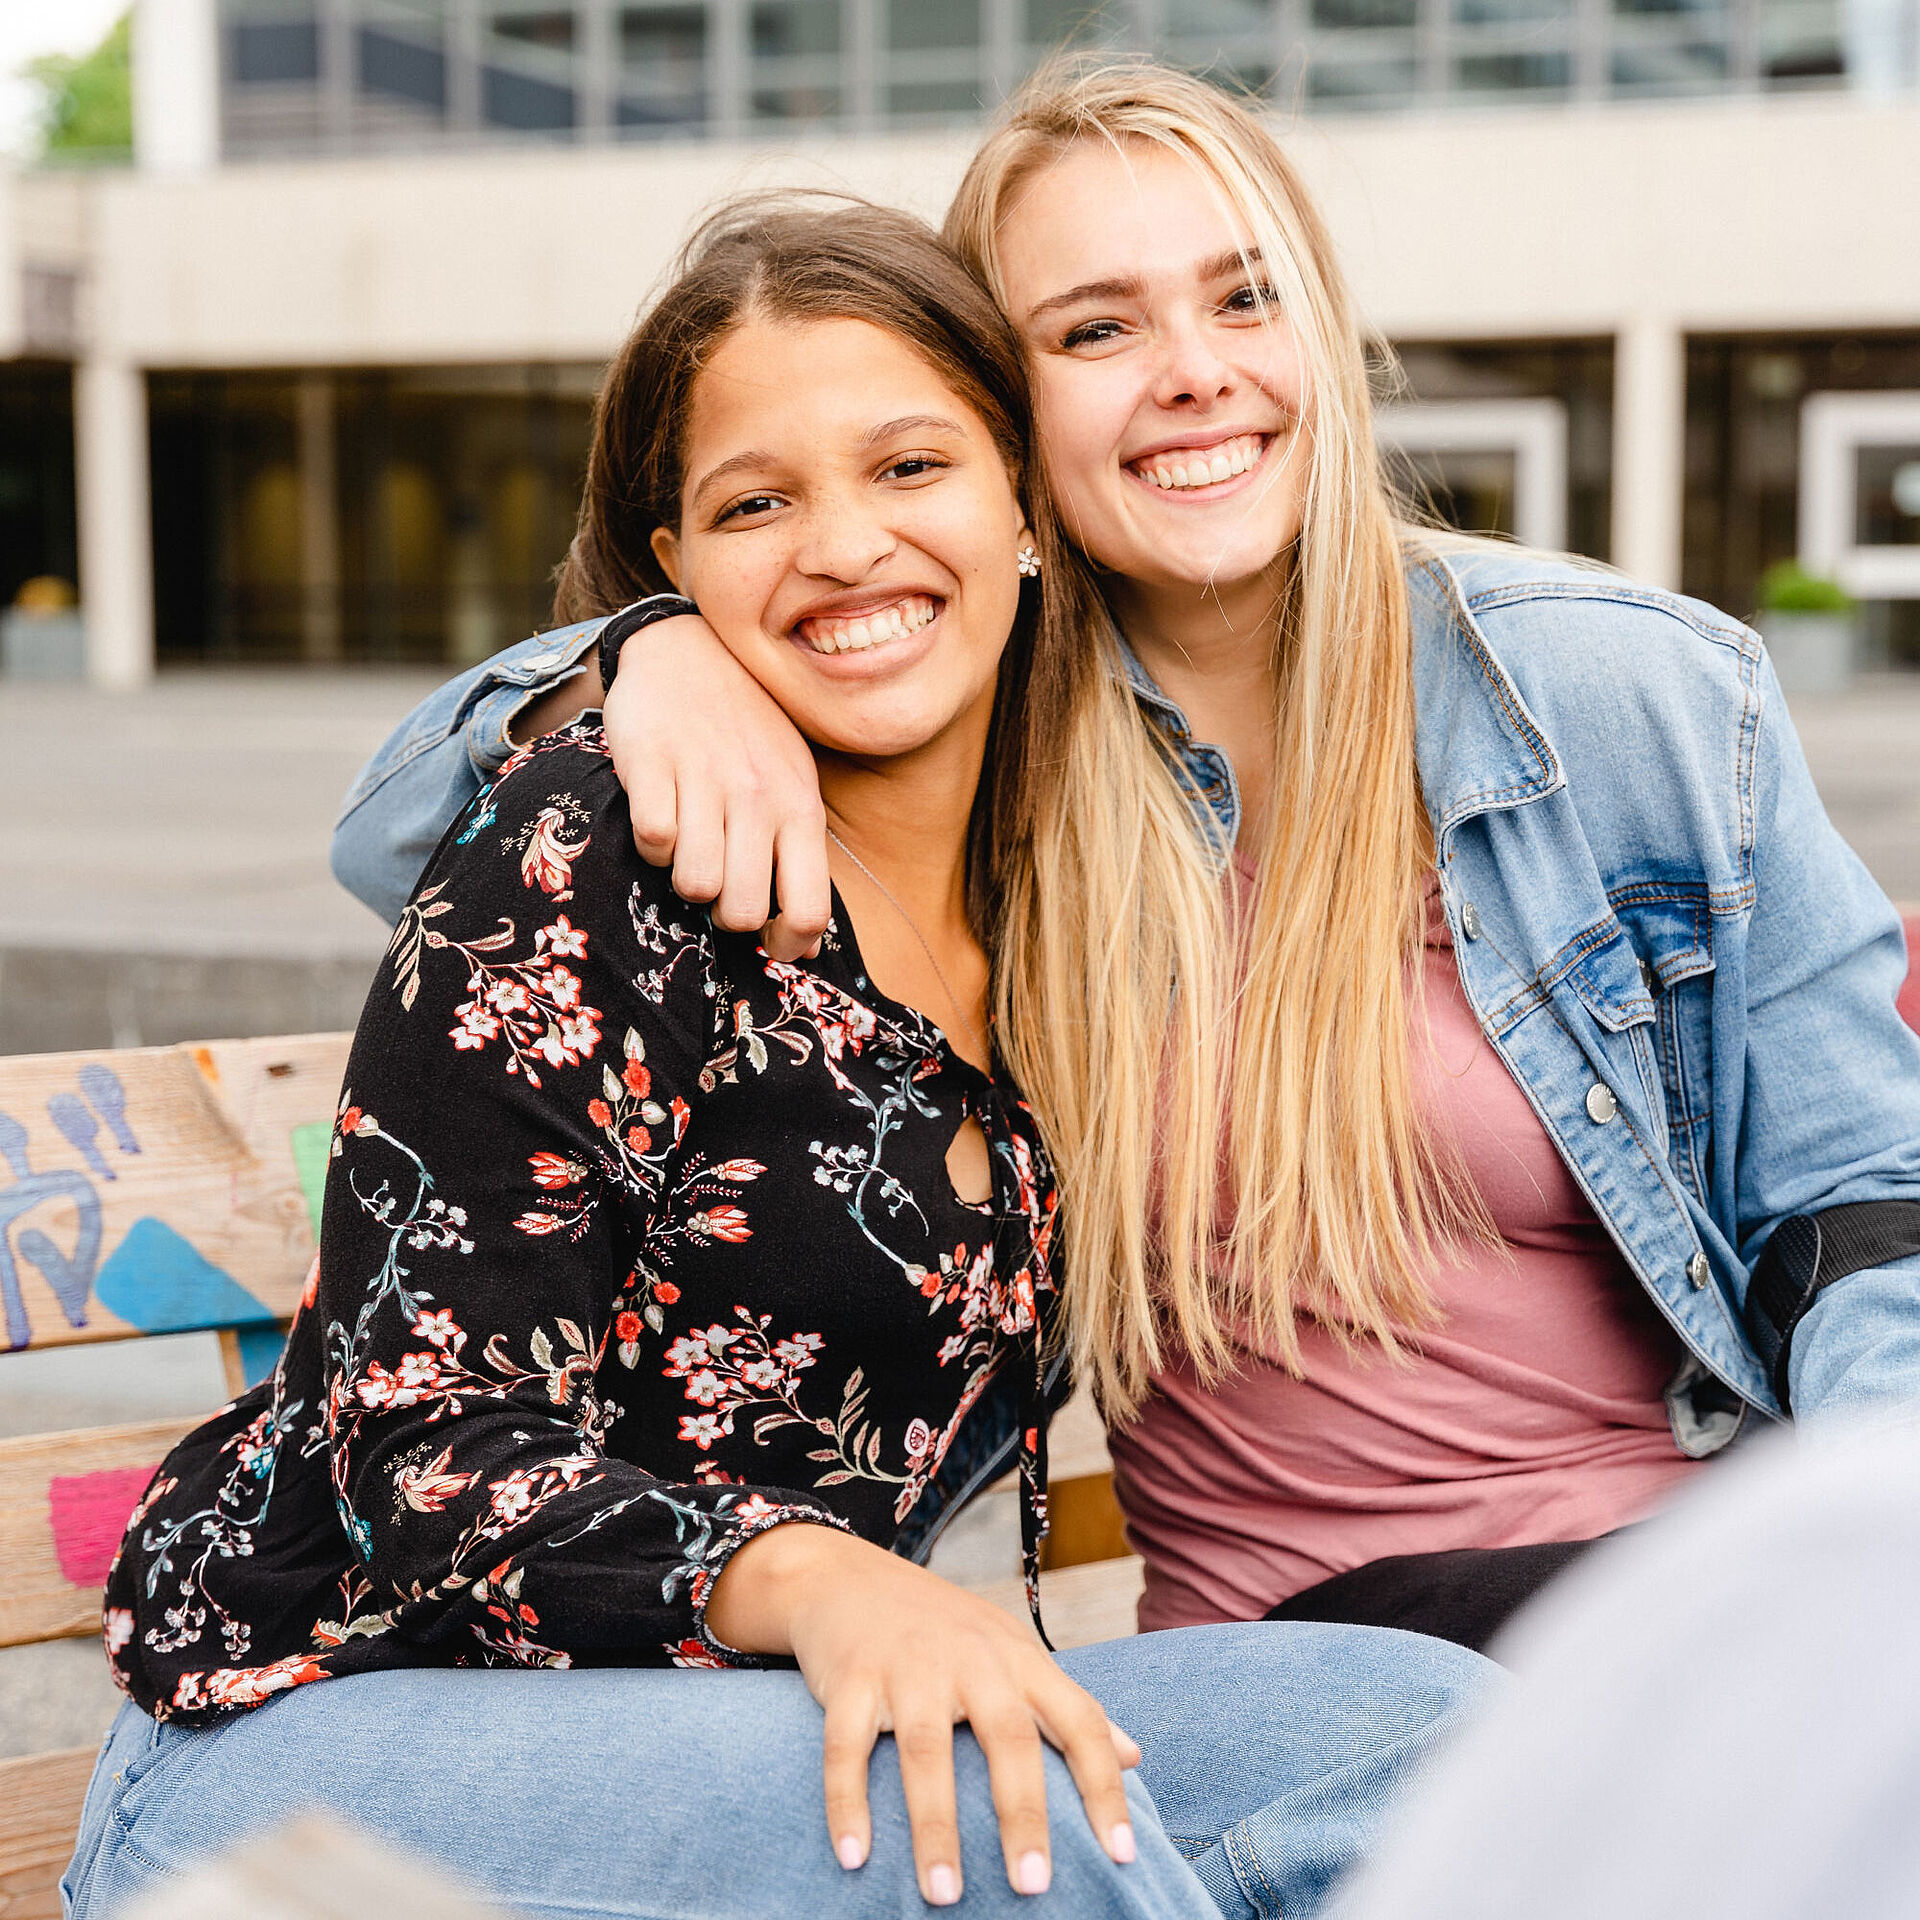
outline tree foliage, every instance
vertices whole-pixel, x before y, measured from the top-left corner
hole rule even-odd
[[[132,151],[130,12],[121,16],[92,51],[82,56],[44,55],[28,63],[25,72],[42,92],[40,115],[43,156],[54,159],[113,161],[131,159]]]

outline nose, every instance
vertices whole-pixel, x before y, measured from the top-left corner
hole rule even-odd
[[[1205,411],[1225,396],[1234,385],[1234,372],[1229,362],[1221,355],[1201,317],[1192,313],[1174,316],[1161,330],[1161,349],[1156,373],[1155,400],[1163,407],[1191,406]]]
[[[815,501],[808,509],[794,553],[794,564],[807,575],[854,585],[868,577],[893,554],[899,542],[872,502],[852,497],[834,496]]]

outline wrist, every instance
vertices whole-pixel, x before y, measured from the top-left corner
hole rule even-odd
[[[676,593],[661,593],[642,598],[609,617],[598,636],[597,654],[603,697],[610,692],[616,676],[622,652],[627,642],[647,627],[660,621],[698,613],[698,608],[692,600]]]
[[[709,1593],[705,1608],[705,1624],[712,1637],[744,1654],[787,1655],[793,1652],[793,1624],[810,1600],[833,1588],[845,1573],[848,1555],[878,1550],[821,1522],[794,1520],[780,1523],[754,1536],[733,1553]]]

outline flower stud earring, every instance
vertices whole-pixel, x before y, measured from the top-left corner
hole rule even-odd
[[[1017,564],[1020,578],[1037,578],[1041,571],[1041,563],[1036,548],[1029,542],[1020,548],[1017,555]]]

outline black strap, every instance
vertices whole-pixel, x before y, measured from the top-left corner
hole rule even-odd
[[[1781,1222],[1768,1241],[1748,1288],[1745,1317],[1783,1412],[1789,1408],[1788,1370],[1793,1332],[1821,1291],[1836,1281],[1920,1251],[1920,1201],[1886,1200],[1839,1206],[1818,1213],[1794,1215]]]
[[[610,616],[598,636],[597,655],[604,695],[612,686],[618,667],[621,649],[626,639],[657,621],[699,612],[693,601],[675,593],[660,593],[644,597]]]

